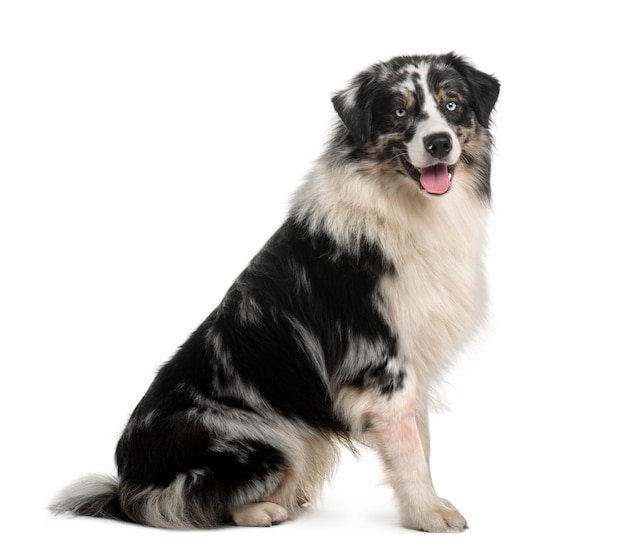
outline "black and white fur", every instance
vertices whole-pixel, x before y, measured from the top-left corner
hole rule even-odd
[[[481,320],[485,295],[481,259],[483,223],[490,201],[490,115],[498,97],[499,82],[452,53],[447,55],[398,57],[366,69],[332,99],[339,119],[328,147],[294,197],[285,222],[237,279],[219,305],[162,368],[132,414],[117,446],[118,478],[90,477],[68,487],[51,508],[56,512],[115,518],[158,527],[205,528],[226,524],[264,526],[296,517],[303,504],[313,500],[336,465],[339,444],[365,443],[378,451],[398,500],[403,526],[429,531],[460,531],[467,527],[465,518],[433,489],[429,466],[428,395],[451,357]],[[439,169],[437,187],[427,186],[425,176]]]

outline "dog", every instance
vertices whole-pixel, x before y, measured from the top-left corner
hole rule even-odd
[[[364,444],[377,450],[398,502],[402,526],[435,533],[466,530],[468,522],[452,504],[437,495],[431,481],[428,412],[432,392],[450,359],[484,320],[485,285],[481,263],[484,222],[490,206],[491,116],[501,88],[497,78],[480,71],[455,52],[443,55],[399,56],[365,69],[331,99],[338,118],[325,150],[292,198],[286,220],[235,281],[218,306],[160,370],[129,419],[116,450],[117,477],[91,476],[66,488],[51,506],[53,512],[112,518],[163,528],[209,528],[224,525],[268,526],[296,517],[305,504],[313,501],[336,466],[341,447]]]

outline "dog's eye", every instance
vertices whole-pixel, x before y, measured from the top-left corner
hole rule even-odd
[[[450,101],[446,103],[445,107],[447,111],[452,112],[456,110],[457,108],[457,103],[453,101]]]
[[[396,108],[394,112],[395,116],[399,118],[403,118],[407,116],[408,112],[405,108]]]

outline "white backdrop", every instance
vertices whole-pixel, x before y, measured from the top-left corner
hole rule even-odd
[[[284,2],[86,1],[31,2],[26,0],[0,4],[0,320],[2,472],[2,546],[14,557],[61,551],[67,556],[224,555],[295,556],[298,552],[376,556],[407,552],[427,556],[509,556],[624,555],[624,448],[625,220],[623,57],[623,29],[608,0],[591,3],[529,2]],[[359,462],[348,455],[318,507],[296,522],[269,529],[225,529],[208,532],[166,532],[104,521],[53,519],[44,508],[56,491],[81,474],[113,471],[113,450],[126,418],[147,387],[156,369],[217,304],[230,282],[282,221],[290,195],[320,152],[333,116],[329,97],[363,67],[392,55],[453,51],[467,55],[480,69],[497,75],[503,87],[495,116],[494,203],[489,229],[488,266],[492,295],[492,320],[484,335],[449,373],[449,412],[433,418],[433,468],[438,493],[452,500],[470,521],[470,531],[456,537],[401,530],[390,492],[383,484],[377,461],[367,451]]]

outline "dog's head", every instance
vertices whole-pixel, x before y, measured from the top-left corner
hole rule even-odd
[[[450,188],[455,171],[473,165],[481,165],[480,172],[487,177],[477,186],[483,195],[489,196],[489,150],[491,142],[488,130],[490,117],[499,93],[499,83],[495,78],[476,69],[454,53],[448,55],[399,57],[374,65],[357,76],[347,89],[336,94],[332,100],[348,134],[344,138],[353,159],[376,164],[379,171],[400,173],[414,186],[427,195],[434,196],[445,194]]]

